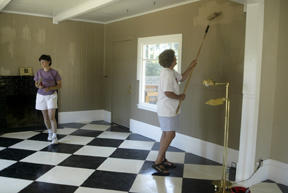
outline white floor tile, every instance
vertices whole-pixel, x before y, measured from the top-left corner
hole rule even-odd
[[[21,139],[27,139],[32,137],[40,133],[38,132],[30,131],[26,131],[24,132],[19,132],[7,133],[0,136],[3,137],[12,138]]]
[[[50,183],[60,184],[69,185],[79,186],[95,171],[91,169],[87,169],[70,167],[56,166],[50,170],[42,176],[35,181]]]
[[[184,163],[185,157],[185,153],[183,152],[166,152],[166,159],[170,161],[170,162],[179,163]],[[149,161],[155,161],[157,157],[158,153],[158,151],[152,151],[148,154],[147,159]]]
[[[88,124],[84,126],[79,129],[92,130],[101,131],[105,131],[112,126],[106,125],[100,125],[92,124]]]
[[[100,138],[105,138],[114,139],[118,139],[125,140],[130,134],[131,133],[119,132],[114,132],[106,131],[102,133],[97,137]]]
[[[131,149],[149,150],[151,150],[154,144],[154,142],[138,141],[130,140],[126,140],[118,147],[122,148]]]
[[[76,131],[78,129],[72,128],[64,128],[62,129],[57,129],[57,134],[68,135]]]
[[[17,162],[17,161],[2,159],[0,159],[0,171],[4,169]]]
[[[84,187],[80,187],[73,193],[129,193],[127,192],[120,191],[108,190],[104,189],[88,188]]]
[[[9,147],[11,148],[22,149],[38,151],[46,147],[52,143],[48,142],[32,140],[25,140],[23,141],[22,141],[18,143],[11,146]]]
[[[115,172],[132,173],[137,174],[140,170],[142,167],[145,161],[125,159],[111,158],[107,158],[97,169],[97,170],[110,171]]]
[[[138,175],[135,180],[130,191],[131,192],[152,193],[181,193],[182,189],[182,178],[170,177],[153,176],[149,175]]]
[[[0,193],[15,193],[20,191],[26,187],[34,181],[27,180],[17,179],[14,178],[0,177]]]
[[[4,147],[0,147],[0,151],[6,148]]]
[[[70,156],[71,154],[62,153],[50,152],[43,152],[39,151],[41,152],[37,152],[21,160],[23,162],[36,163],[40,164],[55,165],[59,164],[61,162]]]
[[[76,152],[73,154],[78,155],[94,156],[99,157],[109,157],[116,149],[117,148],[109,147],[96,146],[92,146],[86,145],[88,146],[85,146],[81,148]]]
[[[80,121],[79,123],[87,124],[91,123],[91,121]]]
[[[259,183],[261,184],[257,184],[251,187],[250,186],[251,193],[282,193],[282,192],[278,186],[277,184],[273,183]]]
[[[184,167],[184,172],[183,177],[188,178],[198,179],[213,180],[220,180],[222,177],[222,166],[203,165],[193,164],[185,164]]]
[[[68,135],[70,136],[67,136],[59,140],[59,142],[64,143],[72,144],[85,145],[87,144],[95,138],[91,137],[77,136]]]
[[[57,129],[57,134],[66,135],[68,135],[76,131],[78,129],[72,128],[60,128],[62,129]],[[49,133],[46,131],[48,130],[44,131],[44,133]]]

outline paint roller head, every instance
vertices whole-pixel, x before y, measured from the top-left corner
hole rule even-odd
[[[213,20],[222,14],[222,12],[215,12],[206,18],[210,21],[212,21]],[[205,32],[205,37],[208,32],[210,27],[210,26],[211,25],[207,25]]]
[[[223,13],[221,12],[214,12],[214,13],[208,16],[207,18],[210,22],[211,21],[218,17]]]

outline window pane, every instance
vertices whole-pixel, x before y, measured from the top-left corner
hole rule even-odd
[[[143,61],[145,69],[145,73],[144,90],[145,94],[144,95],[143,94],[145,103],[152,104],[156,104],[157,102],[158,92],[158,88],[160,77],[160,72],[162,67],[160,65],[157,60],[146,60],[144,61]]]
[[[159,44],[147,44],[143,46],[143,59],[157,59],[161,52],[167,49],[173,49],[175,52],[176,57],[178,57],[178,53],[179,45],[178,43],[163,43]]]
[[[157,101],[158,94],[158,90],[160,79],[160,72],[162,68],[158,61],[158,57],[160,53],[167,49],[173,49],[175,52],[175,54],[178,61],[179,55],[179,43],[177,42],[167,42],[165,43],[159,43],[143,44],[142,51],[143,51],[142,56],[142,64],[144,68],[144,72],[143,72],[141,84],[142,92],[141,97],[142,95],[141,103],[149,104],[152,105],[156,105]],[[178,71],[178,64],[173,68],[177,71]]]

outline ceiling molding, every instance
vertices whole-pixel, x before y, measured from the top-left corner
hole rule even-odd
[[[183,5],[192,3],[200,1],[201,0],[190,0],[185,2],[174,4],[175,5],[171,5],[160,8],[149,11],[144,12],[137,14],[125,17],[120,18],[118,19],[112,20],[105,22],[104,23],[104,24],[108,24],[124,20],[136,17],[141,16],[152,13],[164,10],[175,7],[181,6]]]
[[[7,10],[3,10],[2,13],[16,14],[21,15],[35,16],[38,17],[53,18],[51,15],[39,14],[37,14],[26,12],[13,11]]]
[[[74,18],[76,19],[68,19],[71,21],[76,21],[81,22],[92,23],[101,24],[105,24],[105,22],[98,21],[92,20],[80,19]]]
[[[263,0],[230,0],[230,1],[241,4],[245,5],[249,4],[262,3],[265,1]]]
[[[245,0],[229,0],[236,3],[243,4],[243,5],[247,4],[247,1]]]
[[[35,16],[37,17],[52,18],[54,17],[50,15],[38,14],[31,13],[25,12],[21,12],[15,11],[3,10],[2,13],[16,14],[21,15]],[[104,22],[92,20],[78,19],[69,19],[69,21],[76,21],[81,22],[92,23],[101,24],[105,24]]]
[[[117,1],[119,0],[93,0],[86,2],[79,5],[70,9],[68,9],[60,13],[53,17],[53,22],[54,24],[58,24],[60,22],[65,20],[70,19],[77,16],[90,11],[94,9],[98,8],[113,2]]]
[[[0,11],[2,11],[11,1],[12,0],[0,0]]]

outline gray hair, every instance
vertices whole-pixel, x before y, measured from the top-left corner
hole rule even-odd
[[[164,67],[165,68],[169,68],[172,64],[174,60],[175,56],[175,51],[171,49],[166,49],[168,50],[164,50],[159,56],[159,61],[160,65]]]

